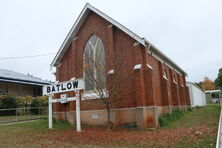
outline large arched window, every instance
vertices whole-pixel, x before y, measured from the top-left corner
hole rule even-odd
[[[86,91],[95,90],[101,90],[105,88],[106,86],[106,82],[105,63],[105,53],[104,46],[102,41],[98,36],[94,35],[92,35],[86,44],[84,51],[84,67],[83,65],[84,71],[85,89]]]

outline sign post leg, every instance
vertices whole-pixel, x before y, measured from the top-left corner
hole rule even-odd
[[[49,112],[48,110],[49,116],[49,129],[52,129],[52,95],[49,96],[48,108]]]
[[[76,91],[76,126],[77,130],[76,128],[77,132],[81,132],[81,128],[80,113],[80,91],[78,91],[80,90]]]

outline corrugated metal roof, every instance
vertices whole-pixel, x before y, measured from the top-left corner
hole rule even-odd
[[[12,82],[25,84],[38,85],[42,84],[42,85],[46,84],[50,84],[51,83],[50,81],[46,81],[36,77],[30,76],[32,75],[27,75],[15,72],[10,70],[0,69],[0,81],[8,82]]]

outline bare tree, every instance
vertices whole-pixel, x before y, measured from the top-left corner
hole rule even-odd
[[[100,39],[95,37],[96,38],[92,38],[92,40],[90,43],[86,45],[84,53],[84,62],[83,66],[84,70],[84,74],[85,82],[86,86],[85,91],[91,92],[95,95],[84,96],[89,100],[93,100],[98,99],[102,101],[105,104],[107,112],[107,125],[108,129],[110,129],[112,125],[110,114],[111,107],[115,104],[115,101],[122,97],[123,97],[123,88],[127,86],[128,84],[126,81],[129,79],[123,78],[125,71],[126,73],[127,64],[125,60],[123,58],[123,51],[119,50],[115,57],[112,61],[113,69],[108,69],[106,68],[107,64],[105,62],[105,51]],[[130,79],[133,79],[133,68],[130,69],[132,70],[127,71],[127,75],[131,77]],[[106,59],[111,59],[111,57],[110,57]]]

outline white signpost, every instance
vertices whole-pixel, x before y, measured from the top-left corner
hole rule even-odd
[[[72,101],[76,100],[76,123],[77,131],[80,132],[81,130],[80,113],[80,101],[81,97],[80,90],[84,90],[85,86],[84,85],[84,81],[81,77],[81,79],[76,79],[64,82],[59,83],[55,83],[51,85],[44,85],[43,88],[43,95],[48,95],[49,97],[48,108],[49,106],[49,128],[52,128],[52,103],[60,102],[61,103],[67,103],[68,101]],[[62,94],[60,99],[54,99],[52,98],[53,94],[58,93],[68,92],[69,91],[74,91],[76,95],[76,97],[69,97],[65,94]]]

